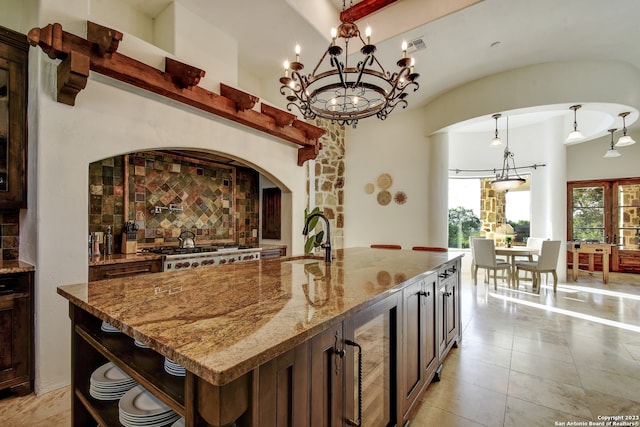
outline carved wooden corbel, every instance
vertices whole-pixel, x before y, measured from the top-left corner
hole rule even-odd
[[[184,104],[252,128],[268,134],[302,146],[298,155],[298,164],[302,165],[304,161],[315,158],[322,146],[317,140],[325,131],[318,127],[297,120],[283,111],[276,113],[265,113],[269,108],[263,108],[261,113],[252,109],[260,98],[221,83],[221,95],[196,86],[203,75],[204,71],[170,59],[166,61],[167,70],[163,71],[116,52],[123,33],[88,22],[88,40],[62,30],[61,24],[55,23],[42,28],[33,28],[27,36],[32,46],[39,46],[51,59],[59,59],[63,61],[58,68],[58,101],[70,105],[74,105],[76,96],[85,86],[90,70]]]
[[[75,51],[71,51],[61,63],[57,66],[57,101],[67,105],[74,106],[76,97],[79,92],[86,87],[90,69],[90,61],[89,57]]]
[[[103,57],[110,58],[113,53],[117,51],[119,44],[123,37],[121,32],[108,28],[92,22],[88,20],[87,25],[87,40],[95,44],[99,55]]]
[[[293,122],[296,118],[296,115],[279,109],[274,107],[267,104],[261,103],[261,112],[266,115],[273,118],[275,121],[276,126],[281,127],[287,126],[291,126]]]
[[[167,57],[165,59],[165,72],[170,75],[175,83],[182,88],[189,88],[197,85],[204,76],[205,75],[205,71],[181,62],[175,60]]]
[[[235,88],[226,85],[222,83],[220,85],[220,94],[226,98],[230,99],[235,103],[237,111],[241,111],[248,110],[252,109],[259,100],[259,98]]]

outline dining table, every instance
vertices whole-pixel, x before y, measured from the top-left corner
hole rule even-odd
[[[525,246],[513,246],[509,247],[503,246],[505,247],[496,247],[495,252],[497,256],[506,256],[508,261],[511,266],[511,280],[509,284],[510,287],[515,287],[516,279],[516,256],[524,257],[528,257],[532,262],[533,258],[532,259],[533,255],[539,255],[539,249]]]

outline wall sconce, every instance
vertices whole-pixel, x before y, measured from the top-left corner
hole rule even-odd
[[[628,146],[634,144],[636,142],[631,136],[627,135],[627,130],[625,120],[626,116],[627,116],[631,113],[629,112],[624,112],[619,114],[620,117],[622,117],[623,123],[623,135],[620,137],[615,145],[616,148],[621,147]]]
[[[576,111],[581,108],[581,105],[574,105],[569,108],[574,111],[574,116],[573,131],[570,132],[565,142],[568,143],[572,143],[579,142],[583,140],[584,140],[584,136],[581,131],[580,132],[577,128],[577,124]]]

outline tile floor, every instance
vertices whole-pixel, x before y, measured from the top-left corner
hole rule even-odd
[[[511,290],[504,284],[499,285],[497,292],[480,280],[477,289],[472,286],[468,267],[463,270],[462,301],[463,339],[459,348],[452,350],[444,365],[441,381],[430,386],[411,426],[461,427],[484,426],[553,426],[586,425],[604,416],[628,416],[637,417],[626,424],[615,425],[640,426],[640,362],[640,275],[612,274],[609,284],[603,285],[597,276],[581,273],[579,282],[560,283],[556,295],[544,285],[540,295],[530,294],[528,284],[522,284],[519,291]],[[0,400],[0,418],[6,427],[53,427],[70,425],[70,397],[68,387],[48,394]]]

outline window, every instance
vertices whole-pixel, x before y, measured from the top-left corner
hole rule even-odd
[[[605,186],[588,186],[585,187],[572,188],[571,201],[572,232],[570,237],[574,240],[602,242],[606,240],[605,229]]]
[[[640,249],[640,184],[617,184],[617,211],[618,215],[617,228],[615,236],[619,236],[618,243],[621,248],[627,250]]]

